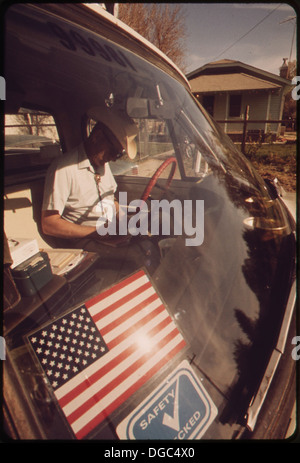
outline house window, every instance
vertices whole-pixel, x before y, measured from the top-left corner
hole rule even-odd
[[[229,110],[229,117],[240,117],[241,113],[241,104],[242,96],[240,95],[230,95]]]
[[[214,95],[205,95],[203,96],[203,100],[202,102],[203,106],[211,116],[213,116],[214,110]]]

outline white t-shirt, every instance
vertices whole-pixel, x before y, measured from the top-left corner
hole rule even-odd
[[[114,200],[114,193],[117,189],[117,185],[107,162],[100,171],[96,173],[101,177],[99,183],[96,182],[94,169],[86,155],[83,145],[81,145],[67,154],[55,159],[49,168],[46,176],[44,192],[43,206],[43,210],[56,210],[65,219],[71,222],[84,225],[96,226],[98,218],[107,216],[107,204],[113,204]]]

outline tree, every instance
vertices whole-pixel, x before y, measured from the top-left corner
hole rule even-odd
[[[285,120],[292,119],[296,119],[297,115],[297,103],[292,97],[292,91],[291,91],[286,94],[284,105],[283,114],[282,118]],[[292,80],[292,79],[296,74],[297,71],[296,66],[296,60],[289,62],[288,69],[288,79]]]
[[[186,37],[185,16],[184,4],[163,4],[156,3],[152,4],[142,3],[119,3],[118,17],[129,26],[149,41],[164,53],[179,67],[184,71],[185,65],[185,41]]]

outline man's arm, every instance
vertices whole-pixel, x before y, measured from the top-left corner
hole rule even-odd
[[[43,210],[41,217],[41,223],[43,232],[47,235],[54,236],[58,238],[83,238],[91,235],[96,233],[96,227],[75,224],[63,219],[57,211],[47,211]]]
[[[52,210],[42,210],[41,217],[41,224],[43,233],[58,238],[70,239],[91,237],[89,238],[98,240],[102,242],[113,241],[120,238],[114,235],[111,236],[107,235],[102,236],[97,233],[96,227],[92,226],[81,225],[70,222],[66,220],[61,217],[58,211]],[[115,206],[117,210],[117,220],[119,216],[119,205],[115,199]],[[123,239],[127,239],[126,235]]]

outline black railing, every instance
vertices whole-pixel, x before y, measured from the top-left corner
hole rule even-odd
[[[235,124],[243,124],[242,138],[242,142],[241,151],[245,154],[245,144],[247,139],[247,135],[251,132],[248,128],[250,124],[256,124],[260,123],[267,124],[275,124],[273,123],[284,125],[291,125],[295,127],[296,123],[296,119],[261,119],[249,120],[249,106],[247,106],[245,110],[244,116],[243,118],[231,120],[232,119],[217,120],[218,123]],[[255,133],[260,136],[265,134],[265,131],[262,129],[252,130],[252,135]]]

